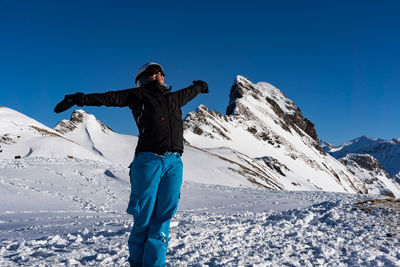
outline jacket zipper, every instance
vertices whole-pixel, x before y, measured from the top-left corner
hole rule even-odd
[[[168,102],[167,103],[168,118],[170,130],[170,142],[168,150],[171,151],[172,151],[172,129],[170,111],[170,106],[171,98],[169,97],[167,97]]]

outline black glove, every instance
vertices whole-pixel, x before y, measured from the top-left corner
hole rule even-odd
[[[209,93],[208,86],[209,85],[205,82],[200,80],[196,81],[193,81],[193,83],[194,87],[195,87],[199,88],[201,93]]]
[[[77,93],[69,95],[65,95],[64,100],[63,100],[59,103],[57,105],[54,109],[55,112],[58,113],[62,112],[70,108],[75,105],[82,106],[84,105],[84,94],[79,92],[80,93]]]

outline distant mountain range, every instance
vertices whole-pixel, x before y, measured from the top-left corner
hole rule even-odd
[[[185,119],[184,125],[185,151],[183,156],[184,166],[184,179],[207,184],[218,184],[231,186],[258,187],[277,190],[319,190],[341,192],[379,194],[400,197],[400,184],[395,175],[399,170],[395,162],[398,157],[398,139],[386,142],[378,140],[382,146],[369,146],[370,150],[355,150],[357,141],[337,148],[325,143],[320,144],[314,124],[302,115],[301,110],[278,89],[265,82],[254,84],[248,79],[242,76],[237,76],[231,89],[226,115],[211,111],[205,106],[199,106],[197,110],[188,114]],[[75,110],[69,120],[63,120],[52,129],[23,114],[5,107],[0,107],[0,160],[16,160],[31,157],[62,158],[70,159],[79,158],[119,164],[127,167],[133,158],[137,137],[118,134],[83,110]]]
[[[334,146],[329,144],[325,142],[322,142],[321,145],[325,151],[329,153],[333,156],[338,159],[342,158],[349,154],[366,154],[371,156],[378,160],[383,167],[391,176],[395,177],[400,178],[400,138],[395,138],[391,140],[387,140],[370,138],[366,136],[362,136],[360,137],[345,143],[339,146]]]

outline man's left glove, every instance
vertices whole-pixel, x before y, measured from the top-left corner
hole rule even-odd
[[[82,106],[84,105],[84,94],[80,92],[78,93],[77,93],[69,95],[65,95],[64,99],[59,103],[57,105],[54,109],[55,112],[58,113],[62,112],[70,108],[75,105]]]
[[[205,82],[200,80],[196,81],[193,81],[193,83],[194,87],[195,87],[199,88],[201,93],[209,93],[208,86],[209,85]]]

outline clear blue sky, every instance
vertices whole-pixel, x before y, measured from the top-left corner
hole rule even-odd
[[[377,138],[389,139],[400,136],[399,116],[400,112],[400,1],[234,1],[84,1],[0,0],[0,104],[17,110],[51,127],[64,118],[68,120],[73,109],[57,115],[52,109],[67,94],[79,91],[90,93],[134,87],[134,77],[139,67],[147,61],[160,62],[166,70],[166,82],[176,90],[190,85],[193,80],[201,79],[208,82],[211,94],[199,96],[184,108],[184,112],[192,111],[201,103],[224,114],[229,100],[229,91],[235,77],[239,74],[250,78],[253,82],[266,81],[276,86],[300,107],[304,115],[315,123],[319,138],[337,144],[364,135]],[[136,134],[137,130],[128,108],[84,107],[88,111],[119,133]]]

